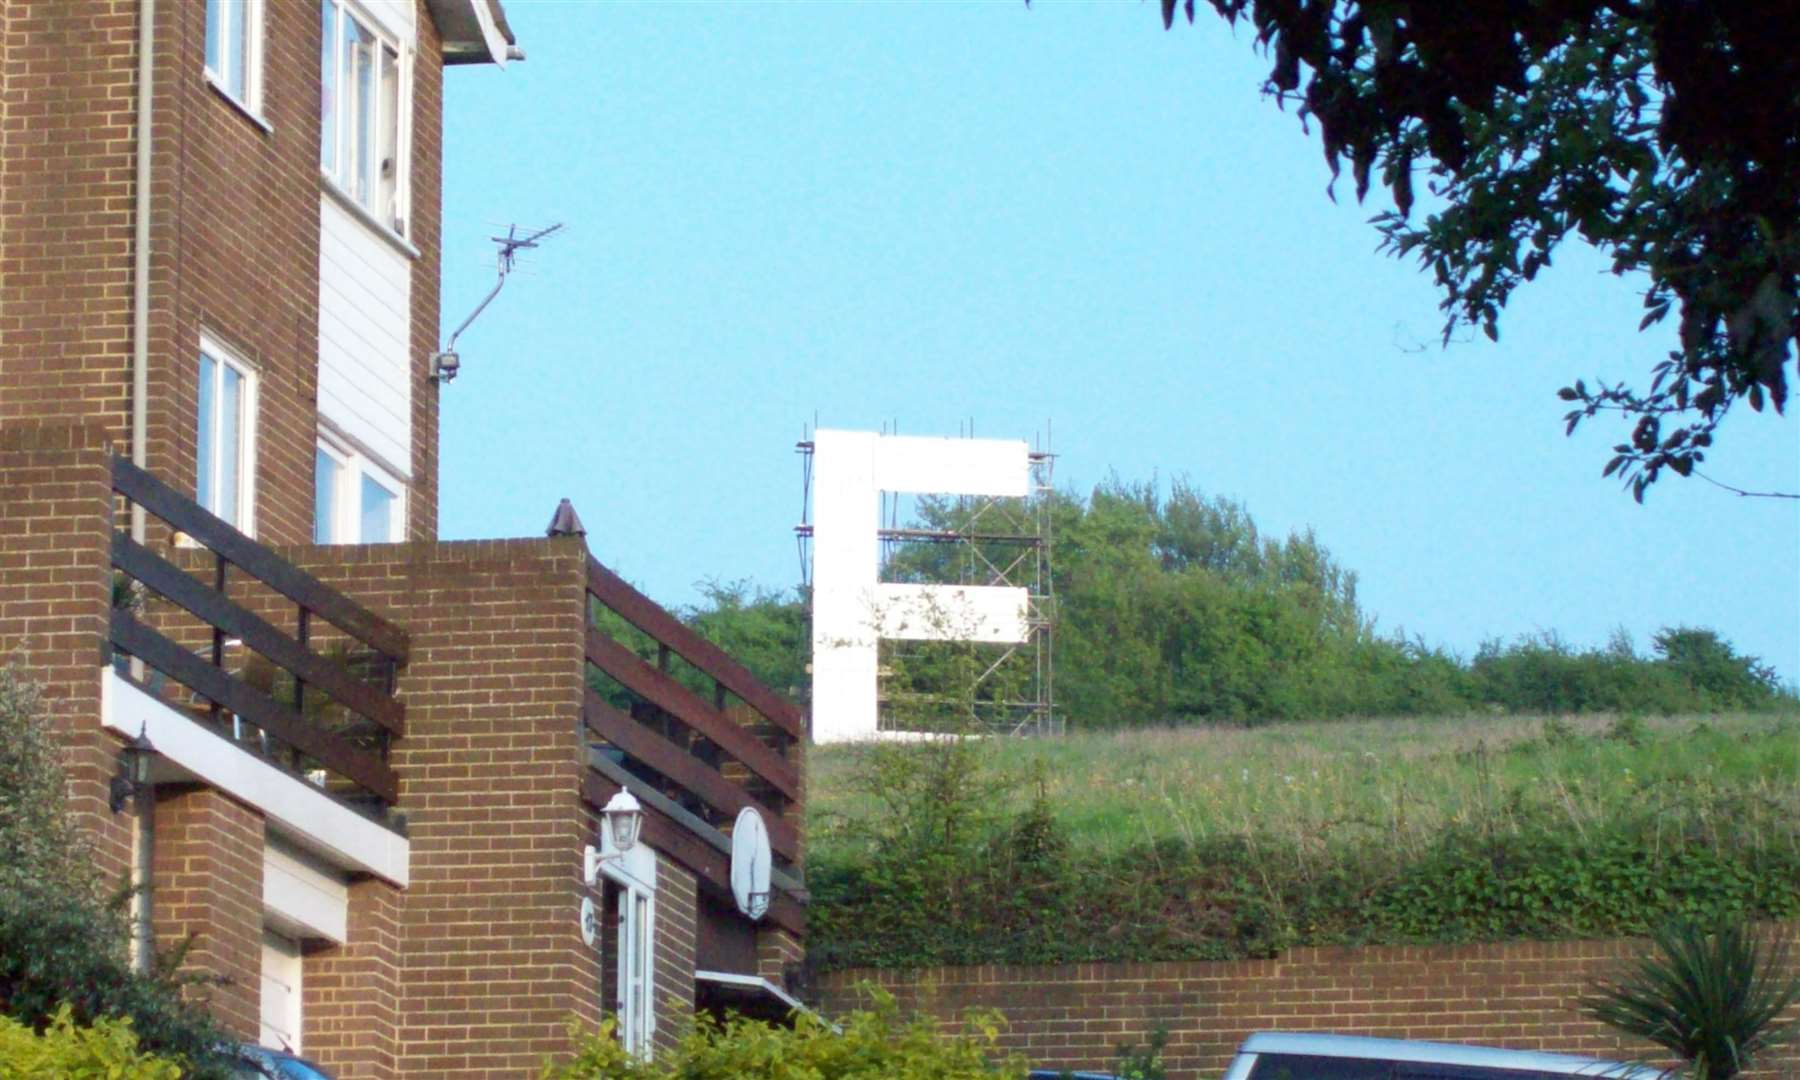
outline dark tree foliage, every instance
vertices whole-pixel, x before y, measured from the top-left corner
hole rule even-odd
[[[1623,412],[1634,424],[1603,470],[1621,476],[1639,501],[1665,468],[1685,477],[1703,460],[1719,426],[1736,403],[1785,409],[1788,364],[1800,325],[1800,2],[1772,0],[1205,0],[1225,20],[1249,22],[1273,62],[1266,90],[1319,128],[1334,179],[1347,164],[1361,200],[1377,175],[1398,208],[1375,219],[1387,250],[1430,267],[1443,294],[1447,335],[1464,324],[1497,339],[1499,316],[1514,289],[1550,264],[1557,246],[1573,233],[1610,257],[1615,274],[1646,274],[1644,329],[1676,313],[1676,347],[1653,366],[1647,387],[1578,381],[1562,390],[1568,430],[1604,411]],[[1438,208],[1420,224],[1412,218],[1415,178],[1422,174]],[[1193,22],[1196,0],[1160,0],[1166,27],[1180,10]]]

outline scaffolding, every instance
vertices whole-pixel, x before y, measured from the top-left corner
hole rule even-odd
[[[1027,596],[1025,640],[1017,642],[956,642],[882,639],[877,674],[877,733],[902,738],[912,734],[971,733],[1027,736],[1063,734],[1064,726],[1054,700],[1054,632],[1056,608],[1053,568],[1054,455],[1047,435],[1033,437],[1028,454],[1029,492],[1025,497],[952,495],[940,496],[879,492],[879,582],[951,586],[996,586],[1023,589]],[[802,512],[795,533],[811,633],[813,442],[809,428],[795,448],[802,461]],[[972,422],[961,435],[973,438]],[[898,433],[883,424],[882,435]]]

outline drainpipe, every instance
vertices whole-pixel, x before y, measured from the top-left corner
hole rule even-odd
[[[133,337],[130,449],[132,464],[144,469],[147,459],[147,418],[151,178],[153,126],[153,34],[156,0],[140,0],[137,51],[138,105],[136,131],[136,174],[134,200]],[[132,957],[137,971],[149,973],[153,957],[151,896],[154,788],[147,786],[135,798],[132,880]],[[146,542],[146,510],[134,502],[131,508],[130,534],[135,542]],[[133,676],[142,678],[142,661],[132,658]]]

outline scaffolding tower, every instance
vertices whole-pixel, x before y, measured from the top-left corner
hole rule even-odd
[[[877,734],[888,737],[949,732],[1016,735],[1060,735],[1065,729],[1054,700],[1054,651],[1055,601],[1052,524],[1055,455],[1046,436],[1034,436],[1028,455],[1029,493],[1024,497],[954,495],[936,496],[880,491],[878,528],[881,582],[958,586],[997,586],[1023,589],[1028,596],[1024,641],[977,643],[883,639],[877,671]],[[802,462],[803,495],[801,521],[795,529],[811,642],[813,455],[815,446],[809,429],[795,447]],[[962,435],[973,438],[972,422]]]

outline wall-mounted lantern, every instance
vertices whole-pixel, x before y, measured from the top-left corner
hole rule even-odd
[[[119,771],[111,780],[109,786],[109,806],[112,813],[119,814],[128,801],[147,790],[152,759],[158,752],[147,736],[147,728],[141,728],[140,733],[121,748],[119,755]]]
[[[584,878],[590,887],[598,883],[600,865],[604,862],[619,859],[635,846],[640,836],[645,814],[640,803],[629,791],[621,789],[610,799],[602,810],[602,837],[611,841],[609,850],[603,851],[592,846],[586,847],[584,858]]]

